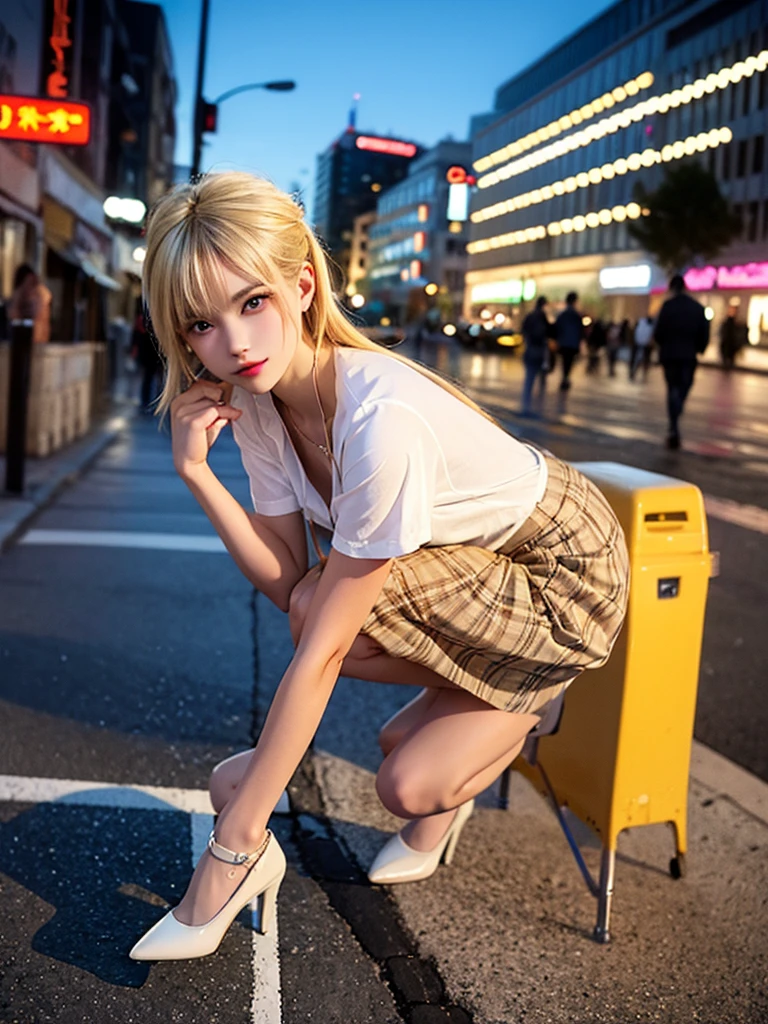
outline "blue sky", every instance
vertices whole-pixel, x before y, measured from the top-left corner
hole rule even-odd
[[[517,0],[301,0],[258,2],[251,0],[211,0],[204,93],[209,102],[234,86],[277,79],[295,79],[298,88],[288,94],[256,90],[231,98],[219,107],[218,132],[207,138],[202,164],[204,170],[242,169],[267,176],[283,189],[301,186],[311,207],[316,156],[344,129],[353,94],[360,93],[357,125],[361,130],[409,139],[430,146],[446,136],[467,139],[469,117],[492,109],[495,88],[611,4],[605,0],[547,0],[539,5]],[[191,130],[201,6],[198,0],[160,0],[167,19],[178,85],[176,163],[191,163]]]

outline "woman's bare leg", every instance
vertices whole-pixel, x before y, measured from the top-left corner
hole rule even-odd
[[[414,849],[431,850],[441,840],[459,805],[487,788],[518,755],[529,731],[539,722],[539,716],[500,711],[431,670],[406,660],[389,657],[375,641],[360,633],[342,664],[342,674],[367,681],[413,685],[423,690],[383,726],[378,739],[385,758],[377,777],[377,789],[385,806],[398,816],[412,819],[404,831],[404,838]],[[210,784],[211,799],[216,812],[221,811],[243,777],[253,751],[245,751],[222,762],[212,773]],[[297,587],[291,600],[290,625],[295,644],[299,640],[304,618],[320,574],[311,571]]]
[[[385,806],[400,817],[415,819],[402,830],[405,841],[415,849],[429,851],[437,845],[453,818],[457,806],[486,789],[519,753],[528,733],[539,721],[539,716],[499,711],[466,691],[438,691],[424,713],[400,739],[387,755],[377,777],[377,791]]]

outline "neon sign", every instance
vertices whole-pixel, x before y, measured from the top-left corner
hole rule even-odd
[[[714,289],[731,290],[747,289],[764,290],[768,289],[768,262],[755,262],[731,267],[723,266],[719,267],[709,266],[702,268],[692,268],[684,274],[685,286],[691,291],[709,291]]]
[[[64,98],[69,95],[69,79],[72,55],[65,52],[73,45],[69,35],[69,26],[72,20],[69,14],[69,0],[49,0],[46,13],[47,43],[44,59],[44,68],[52,65],[53,69],[44,79],[43,88],[47,97]]]
[[[87,104],[58,100],[49,100],[33,97],[0,95],[0,139],[16,139],[31,142],[73,145],[86,145],[90,137],[90,109]]]
[[[600,287],[605,291],[624,289],[639,289],[644,290],[649,287],[651,279],[651,267],[647,264],[638,264],[624,267],[603,267],[598,274]]]
[[[392,139],[378,137],[358,136],[356,140],[356,147],[362,150],[369,150],[375,152],[412,158],[417,153],[417,145]]]

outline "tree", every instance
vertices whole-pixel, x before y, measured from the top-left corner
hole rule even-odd
[[[666,272],[679,272],[701,259],[710,260],[742,233],[741,217],[729,209],[727,201],[720,191],[716,178],[698,162],[691,161],[667,170],[663,180],[657,189],[649,192],[640,181],[634,187],[634,199],[648,214],[628,226],[629,232]]]

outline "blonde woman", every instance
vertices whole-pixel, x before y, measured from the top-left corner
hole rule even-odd
[[[604,498],[584,477],[563,463],[512,438],[454,388],[424,369],[367,341],[346,319],[333,297],[325,255],[292,199],[267,182],[242,173],[221,173],[176,188],[159,201],[148,219],[144,296],[169,369],[160,406],[170,412],[174,464],[245,576],[288,616],[296,650],[276,692],[256,747],[224,762],[214,770],[210,786],[218,823],[181,902],[138,942],[130,954],[137,959],[185,959],[213,952],[239,910],[254,898],[261,901],[260,931],[267,930],[286,861],[266,822],[314,735],[340,673],[376,682],[412,684],[419,694],[381,730],[380,742],[385,757],[375,784],[385,807],[409,822],[379,853],[368,877],[376,883],[423,879],[450,858],[476,796],[517,756],[528,733],[550,715],[565,688],[583,669],[605,662],[624,618],[627,592],[627,558],[622,532]],[[243,509],[208,466],[208,452],[227,423],[232,425],[251,484],[253,511]],[[330,536],[330,554],[309,568],[306,522]],[[203,368],[217,381],[199,379]]]

